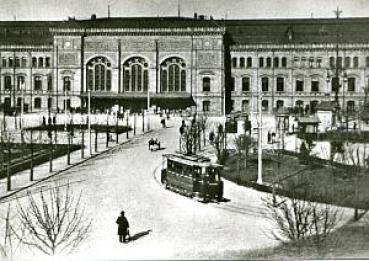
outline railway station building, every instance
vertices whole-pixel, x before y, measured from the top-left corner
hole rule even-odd
[[[94,110],[104,111],[115,106],[122,110],[129,109],[135,111],[147,108],[148,104],[158,108],[174,110],[189,108],[194,111],[211,115],[224,115],[235,111],[256,112],[259,98],[263,112],[273,112],[281,108],[301,108],[313,110],[320,101],[332,101],[336,98],[335,89],[339,85],[338,100],[342,107],[348,111],[355,111],[364,105],[369,87],[369,18],[248,20],[217,20],[196,15],[192,18],[176,17],[99,18],[94,15],[90,19],[84,20],[69,19],[65,21],[0,21],[0,101],[2,109],[9,110],[22,108],[29,112],[75,110],[86,110],[88,97]]]

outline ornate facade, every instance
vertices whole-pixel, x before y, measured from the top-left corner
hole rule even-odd
[[[313,109],[319,102],[337,99],[348,110],[357,110],[362,104],[367,93],[369,80],[369,19],[364,18],[335,20],[331,19],[263,20],[220,20],[192,18],[107,18],[97,19],[93,17],[89,20],[73,20],[54,22],[0,22],[0,102],[6,110],[23,107],[26,111],[37,112],[42,111],[86,108],[90,91],[92,108],[104,110],[115,105],[134,110],[146,108],[148,103],[161,108],[176,109],[190,107],[194,110],[214,115],[221,115],[234,111],[256,111],[258,97],[262,97],[262,110],[271,112],[281,107],[296,107]],[[334,89],[338,87],[338,97]]]

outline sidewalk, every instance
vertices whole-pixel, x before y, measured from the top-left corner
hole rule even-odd
[[[126,143],[133,138],[133,130],[129,132],[129,137],[127,140],[126,133],[119,134],[118,139],[119,143],[116,142],[116,134],[112,134],[113,141],[109,141],[109,146],[106,148],[106,135],[99,132],[97,151],[95,151],[95,134],[91,132],[91,155],[90,152],[90,144],[88,132],[85,132],[85,139],[84,158],[81,157],[81,150],[77,150],[71,153],[70,154],[70,165],[67,164],[67,155],[52,159],[52,172],[49,172],[49,161],[34,167],[33,178],[34,181],[30,182],[30,169],[29,169],[13,174],[11,178],[11,190],[7,192],[7,178],[0,179],[0,200],[8,197],[20,191],[32,186],[69,169],[85,162],[92,158],[110,151],[119,146]],[[137,124],[136,132],[136,136],[145,134],[161,127],[160,122],[160,117],[156,115],[151,115],[150,120],[150,128],[149,132],[145,121],[145,133],[142,129],[142,118],[136,121],[141,124]],[[133,117],[129,119],[129,126],[133,126]]]

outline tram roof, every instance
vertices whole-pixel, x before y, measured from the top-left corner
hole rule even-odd
[[[212,166],[220,167],[223,165],[216,164],[211,162],[209,158],[203,156],[197,155],[187,155],[176,153],[172,154],[165,154],[162,156],[173,161],[178,162],[185,165],[193,166],[197,166],[206,167],[211,165]]]

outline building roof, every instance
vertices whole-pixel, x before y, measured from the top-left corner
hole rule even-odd
[[[341,43],[369,43],[369,18],[343,18],[338,20],[336,19],[281,19],[259,20],[232,20],[226,21],[226,27],[231,39],[232,43],[237,45],[248,44],[310,44],[333,43],[337,43],[337,30],[339,36],[338,38]]]
[[[355,18],[329,19],[286,19],[242,20],[220,20],[186,17],[125,17],[97,18],[93,17],[92,19],[85,19],[81,20],[71,19],[64,21],[0,21],[0,44],[25,44],[29,45],[52,44],[52,34],[49,28],[74,28],[78,29],[89,28],[201,28],[209,27],[216,28],[226,28],[231,45],[266,44],[309,44],[336,43],[337,39],[337,31],[339,42],[345,43],[369,43],[369,18]]]

